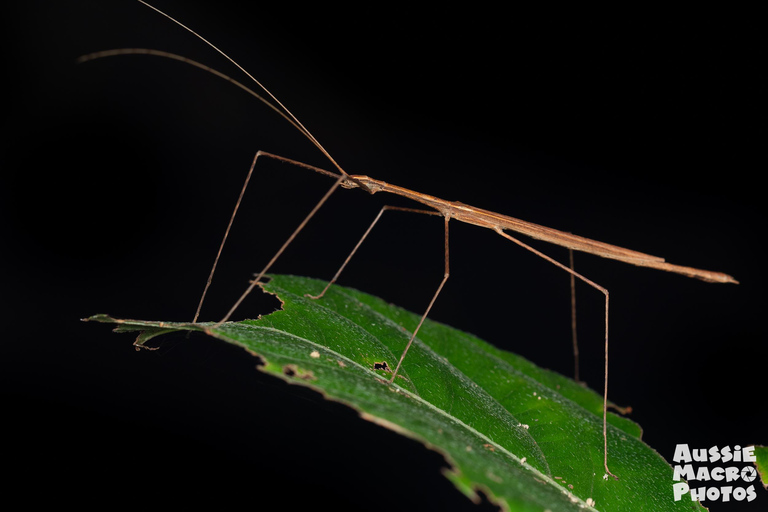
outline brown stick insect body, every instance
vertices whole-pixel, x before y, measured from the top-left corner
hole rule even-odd
[[[237,81],[209,67],[181,56],[156,50],[136,49],[125,49],[100,52],[80,57],[80,62],[107,56],[123,54],[149,54],[182,61],[212,73],[243,89],[273,109],[303,134],[325,155],[339,172],[332,172],[276,155],[259,151],[254,158],[226,230],[205,287],[193,321],[196,322],[229,232],[258,158],[262,156],[293,164],[335,178],[335,182],[257,276],[217,326],[228,320],[247,295],[253,290],[277,259],[330,196],[340,187],[349,189],[359,188],[372,194],[380,192],[395,194],[425,205],[429,210],[384,206],[335,275],[320,294],[311,298],[319,299],[335,281],[385,211],[390,210],[444,216],[445,236],[445,269],[444,276],[401,355],[389,381],[393,383],[404,359],[421,326],[449,276],[448,226],[451,219],[494,230],[500,235],[568,272],[572,282],[577,278],[603,293],[605,297],[605,374],[603,400],[603,426],[605,479],[609,475],[618,478],[608,469],[607,438],[608,323],[609,291],[578,273],[569,267],[544,254],[509,234],[514,232],[567,248],[571,251],[579,251],[639,266],[659,269],[710,282],[737,283],[735,279],[726,274],[666,263],[662,258],[593,240],[454,201],[449,201],[394,185],[363,175],[348,175],[314,137],[285,106],[249,73],[224,53],[197,33],[142,0],[138,0],[187,30],[217,51],[245,73],[272,101],[266,99]],[[578,354],[574,331],[574,356]],[[578,363],[575,372],[578,379]]]

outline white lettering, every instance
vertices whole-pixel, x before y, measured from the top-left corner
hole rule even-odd
[[[674,452],[673,459],[677,464],[673,467],[673,480],[679,483],[673,483],[673,491],[674,501],[680,501],[685,494],[689,494],[692,500],[702,502],[719,500],[723,502],[738,501],[752,501],[757,498],[754,484],[746,488],[731,485],[691,488],[688,482],[693,480],[723,482],[732,482],[740,480],[748,483],[754,481],[758,476],[754,468],[746,462],[756,462],[755,446],[747,446],[743,448],[739,445],[722,447],[714,446],[708,449],[698,448],[692,448],[687,444],[677,444]],[[721,462],[721,466],[712,467],[689,464],[694,461],[714,463]],[[744,462],[744,466],[725,466],[725,462]]]
[[[674,501],[679,501],[683,495],[689,491],[689,487],[687,483],[683,482],[673,484]]]
[[[695,480],[701,480],[706,481],[710,480],[709,469],[705,466],[700,466],[697,471]]]
[[[673,461],[678,462],[691,462],[691,457],[688,445],[686,444],[677,444],[675,450],[673,457]]]
[[[692,500],[696,501],[700,501],[700,502],[705,500],[705,495],[706,487],[699,487],[701,488],[691,489],[690,490]]]
[[[751,482],[755,480],[757,476],[757,471],[752,466],[746,466],[742,468],[740,475],[742,479],[746,482]]]
[[[678,481],[682,480],[684,478],[687,480],[691,480],[695,479],[694,474],[693,468],[691,464],[687,464],[684,466],[676,465],[674,469],[673,480]]]

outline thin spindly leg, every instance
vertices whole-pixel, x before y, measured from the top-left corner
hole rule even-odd
[[[570,280],[571,302],[571,317],[572,339],[574,359],[574,380],[577,382],[581,382],[579,376],[579,355],[577,334],[576,311],[576,301],[574,257],[574,253],[572,249],[569,249],[569,264],[571,272],[569,274]]]
[[[603,293],[605,297],[605,353],[604,384],[603,411],[603,427],[604,449],[604,466],[606,473],[606,478],[609,475],[617,479],[619,478],[609,470],[607,462],[607,405],[608,383],[608,340],[609,296],[608,290],[585,277],[559,262],[517,239],[504,232],[501,228],[498,227],[494,230],[502,236],[568,272],[573,276],[588,284]]]
[[[347,176],[335,173],[294,160],[258,150],[255,155],[237,200],[210,272],[194,317],[193,323],[197,321],[208,290],[211,284],[220,257],[230,231],[259,157],[266,157],[287,163],[333,177],[337,178],[335,183],[315,206],[283,245],[272,258],[263,270],[259,273],[257,278],[251,282],[249,286],[223,319],[216,324],[217,327],[229,319],[231,315],[282,253],[311,218]]]
[[[397,375],[404,359],[410,347],[423,323],[430,311],[449,276],[449,230],[448,228],[449,216],[444,216],[444,276],[441,282],[433,296],[426,310],[421,317],[419,322],[402,353],[389,382],[392,383]],[[432,215],[444,215],[441,213],[436,211],[407,208],[384,205],[377,215],[329,283],[324,288],[321,293],[315,296],[307,294],[306,296],[313,299],[319,299],[325,294],[332,284],[336,282],[341,273],[382,216],[385,211],[399,211]]]
[[[192,322],[196,323],[209,288],[211,284],[224,246],[226,242],[238,210],[241,203],[250,180],[257,161],[262,152],[258,151],[255,155],[250,167],[230,218],[210,272],[203,291],[197,308]]]
[[[394,382],[403,361],[418,332],[431,309],[437,297],[442,290],[450,274],[449,267],[449,216],[445,216],[444,233],[445,233],[444,242],[444,276],[441,282],[433,296],[426,310],[422,316],[416,328],[413,332],[388,383]]]
[[[384,205],[373,221],[369,226],[361,238],[357,243],[351,252],[346,258],[341,266],[333,277],[324,288],[321,293],[315,296],[308,294],[304,296],[314,299],[320,299],[327,291],[338,279],[340,275],[357,251],[379,220],[385,211],[399,211],[424,214],[429,215],[443,215],[436,211],[400,207]]]

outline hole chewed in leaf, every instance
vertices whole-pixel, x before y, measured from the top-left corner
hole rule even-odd
[[[353,289],[338,287],[334,299],[320,306],[302,298],[307,289],[315,289],[323,283],[295,276],[274,276],[267,289],[278,292],[285,305],[282,312],[255,321],[233,322],[207,333],[259,356],[260,369],[291,383],[314,387],[328,398],[356,408],[362,418],[421,442],[446,456],[453,468],[447,475],[460,491],[475,500],[482,491],[505,510],[516,510],[534,501],[542,506],[536,510],[576,510],[598,502],[605,509],[625,510],[624,503],[653,501],[655,510],[690,510],[669,493],[671,466],[639,439],[641,429],[631,421],[612,414],[607,419],[612,461],[622,470],[622,482],[616,486],[593,471],[603,452],[602,394],[586,391],[576,382],[536,367],[520,357],[500,350],[470,335],[427,320],[420,332],[424,342],[411,348],[419,355],[407,361],[412,372],[394,384],[387,382],[394,369],[380,357],[401,347],[403,336],[397,327],[405,317],[417,323],[418,315],[409,315],[392,305]],[[119,332],[203,330],[206,325],[117,320],[101,315],[92,320],[118,324]],[[389,318],[392,329],[363,334],[369,324]],[[575,427],[563,434],[563,421]],[[577,440],[580,450],[572,449]],[[696,504],[694,510],[705,510]]]
[[[306,370],[299,367],[295,364],[288,364],[288,365],[283,366],[282,373],[288,377],[295,378],[308,381],[316,380],[316,378],[311,370]]]

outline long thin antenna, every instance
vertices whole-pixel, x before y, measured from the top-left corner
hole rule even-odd
[[[226,316],[217,325],[226,321],[235,309],[252,290],[256,284],[329,196],[344,182],[351,183],[364,190],[369,189],[355,178],[346,173],[330,154],[288,108],[259,81],[232,58],[198,33],[164,12],[142,0],[137,1],[150,8],[186,30],[213,49],[229,61],[250,79],[267,97],[261,95],[233,78],[206,65],[183,56],[159,50],[136,48],[126,48],[97,52],[82,56],[77,61],[81,63],[87,61],[110,56],[136,54],[159,56],[186,63],[210,73],[231,83],[247,92],[266,105],[286,120],[314,145],[318,148],[340,173],[340,176],[305,164],[300,165],[337,178],[336,183],[310,213],[238,300]],[[242,189],[211,270],[195,314],[193,322],[197,320],[229,232],[253,171],[252,165]],[[264,153],[259,152],[254,159],[254,164],[259,155]],[[281,160],[289,160],[277,156]]]
[[[227,54],[202,36],[176,19],[157,8],[141,0],[137,0],[142,4],[162,15],[189,32],[213,49],[229,61],[248,77],[278,105],[299,129],[323,154],[343,175],[348,176],[348,175],[319,142],[303,124],[272,93],[251,74]]]
[[[79,57],[75,62],[80,63],[101,58],[125,55],[147,55],[161,57],[179,61],[201,69],[227,81],[250,94],[270,108],[286,120],[306,137],[315,144],[317,143],[309,132],[292,116],[276,106],[267,99],[245,85],[229,76],[217,70],[199,62],[180,55],[160,50],[141,48],[122,48],[95,52]]]

